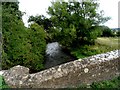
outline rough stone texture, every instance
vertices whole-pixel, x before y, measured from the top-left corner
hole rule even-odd
[[[13,88],[17,88],[19,86],[20,87],[24,87],[24,83],[26,87],[27,83],[25,82],[28,81],[29,77],[30,77],[29,72],[29,68],[24,67],[19,65],[18,65],[14,67],[9,70],[3,72],[5,73],[1,74],[6,77],[4,78],[6,82],[9,86]]]
[[[3,75],[7,84],[11,87],[14,88],[60,88],[75,87],[81,84],[90,84],[93,82],[98,82],[98,81],[111,79],[115,77],[120,75],[120,66],[119,68],[120,62],[120,55],[118,54],[120,51],[120,50],[116,50],[102,54],[95,55],[90,57],[73,61],[48,69],[37,73],[29,74],[29,69],[21,66],[16,66],[5,72]]]

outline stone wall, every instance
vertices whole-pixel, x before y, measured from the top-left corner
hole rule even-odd
[[[88,58],[81,59],[73,61],[48,69],[45,70],[37,73],[29,74],[29,69],[25,67],[19,65],[12,68],[11,69],[4,72],[3,75],[5,79],[5,81],[10,87],[15,88],[60,88],[75,87],[82,84],[90,84],[93,82],[98,82],[98,81],[111,79],[120,75],[120,55],[118,54],[120,51],[120,50],[116,50],[102,54],[100,54],[88,57]]]

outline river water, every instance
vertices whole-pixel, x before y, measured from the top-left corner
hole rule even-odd
[[[53,43],[48,43],[46,49],[46,56],[45,67],[46,69],[51,67],[59,65],[73,60],[73,58],[69,55],[63,52],[61,45],[57,42],[51,42]]]

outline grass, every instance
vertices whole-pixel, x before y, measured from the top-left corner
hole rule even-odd
[[[111,80],[106,80],[98,82],[93,82],[93,83],[89,85],[85,85],[84,83],[84,85],[80,85],[75,88],[76,89],[68,87],[66,90],[85,90],[83,89],[87,90],[87,88],[90,88],[90,90],[97,90],[106,89],[104,90],[108,89],[107,90],[111,89],[111,90],[115,89],[116,90],[120,90],[120,76],[119,76],[115,78],[114,78]]]
[[[111,38],[97,38],[96,43],[96,47],[97,45],[98,49],[105,51],[104,52],[113,50],[118,49],[120,49],[119,44],[119,42],[118,42],[120,38],[119,36],[119,38],[117,37],[113,37],[115,38],[109,37]],[[101,47],[102,47],[102,48],[101,49]],[[105,50],[105,48],[106,48],[106,49]]]
[[[5,82],[2,76],[0,76],[0,90],[3,89],[1,90],[5,90],[6,88],[10,88],[9,87]]]
[[[77,48],[72,49],[71,52],[72,55],[79,59],[80,58],[82,58],[90,56],[97,54],[108,52],[114,50],[120,49],[118,41],[119,41],[120,37],[119,38],[117,37],[108,37],[110,38],[104,37],[100,37],[96,39],[95,44],[96,45],[89,45],[91,46],[85,45],[86,46],[81,46]]]
[[[77,89],[84,88],[90,88],[94,89],[105,88],[116,88],[120,90],[120,76],[111,80],[106,80],[99,82],[94,82],[90,85],[86,86],[88,85],[82,85],[76,88],[79,88]]]

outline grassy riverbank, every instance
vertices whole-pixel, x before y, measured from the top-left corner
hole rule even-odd
[[[113,50],[120,49],[118,41],[119,41],[120,37],[119,38],[117,37],[108,37],[110,38],[106,37],[99,37],[101,38],[97,38],[95,42],[95,45],[91,45],[87,46],[89,45],[82,46],[72,49],[71,50],[71,54],[76,57],[78,58],[82,58],[97,54],[108,52]]]

